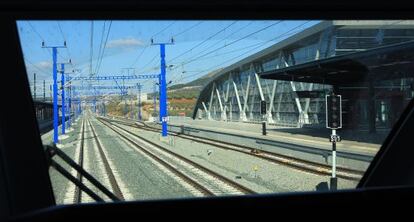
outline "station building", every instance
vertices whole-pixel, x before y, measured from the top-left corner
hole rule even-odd
[[[371,133],[378,129],[390,129],[413,96],[413,75],[414,69],[410,69],[412,64],[397,62],[412,55],[410,51],[405,50],[402,55],[394,46],[403,43],[409,43],[414,40],[414,21],[380,21],[363,20],[359,21],[323,21],[221,70],[202,90],[197,100],[193,114],[193,118],[220,121],[234,121],[258,123],[264,121],[269,124],[294,127],[309,127],[320,128],[325,127],[325,95],[333,91],[343,96],[343,127],[350,129],[357,128],[362,129],[367,128]],[[266,115],[261,115],[260,110],[260,101],[266,101]],[[381,71],[383,77],[376,79],[376,72],[367,72],[373,67]],[[394,50],[392,59],[389,50]],[[395,69],[402,72],[394,73]]]

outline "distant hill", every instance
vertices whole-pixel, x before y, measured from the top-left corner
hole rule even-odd
[[[173,85],[168,88],[168,98],[173,98],[177,99],[184,98],[186,99],[197,98],[201,90],[204,86],[206,84],[213,78],[215,78],[218,73],[222,69],[217,69],[199,78],[187,83]],[[152,99],[153,93],[149,93],[148,96],[149,99]]]
[[[187,83],[181,84],[177,84],[170,87],[169,86],[169,91],[181,90],[188,89],[196,89],[201,90],[204,85],[209,82],[210,79],[215,77],[215,75],[222,69],[217,69],[219,70],[215,70],[199,78]]]

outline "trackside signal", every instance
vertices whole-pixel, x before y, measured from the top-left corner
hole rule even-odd
[[[332,129],[337,129],[342,128],[342,112],[341,99],[341,95],[338,95],[333,94],[329,95],[326,95],[326,127]]]
[[[261,103],[261,107],[260,111],[262,115],[265,115],[266,113],[266,101],[262,100]]]
[[[337,129],[342,128],[342,112],[341,99],[341,95],[336,95],[333,93],[330,95],[326,95],[326,127],[331,129],[332,133],[330,137],[330,142],[332,142],[332,174],[330,180],[330,190],[337,190],[337,183],[338,183],[336,175],[336,143],[341,141],[339,136],[336,132]]]

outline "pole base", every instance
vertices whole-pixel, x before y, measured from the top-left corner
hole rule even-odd
[[[65,139],[69,138],[69,135],[63,134],[65,135],[59,135],[58,137],[59,141],[65,140]]]
[[[331,177],[330,180],[330,190],[332,191],[336,191],[337,189],[337,178],[336,177],[334,178]]]
[[[262,122],[262,135],[266,135],[266,122]]]
[[[71,127],[66,129],[66,133],[69,133],[73,131],[74,129]]]
[[[161,134],[159,138],[160,142],[161,142],[166,144],[170,146],[175,146],[175,144],[174,137],[170,136],[163,136]]]

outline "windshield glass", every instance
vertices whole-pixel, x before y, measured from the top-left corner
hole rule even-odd
[[[407,20],[321,21],[258,20],[188,21],[100,21],[17,21],[19,33],[39,127],[44,145],[52,145],[79,165],[97,181],[92,181],[83,173],[79,173],[58,155],[53,157],[56,163],[89,189],[82,189],[71,182],[53,165],[49,170],[57,204],[83,203],[99,201],[160,199],[346,189],[354,189],[413,95],[414,21]]]

